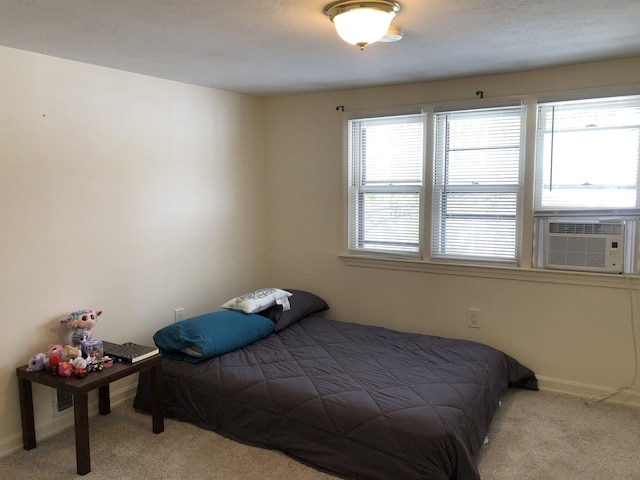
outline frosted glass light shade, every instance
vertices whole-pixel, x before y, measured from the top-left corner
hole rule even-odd
[[[349,11],[347,11],[336,16],[333,21],[338,35],[346,42],[354,45],[363,46],[376,42],[386,34],[396,13],[377,10],[370,8],[360,8]]]
[[[381,39],[388,31],[392,20],[400,9],[400,4],[392,0],[338,0],[326,6],[324,12],[329,16],[341,38],[351,44],[359,46],[361,50],[367,45]]]

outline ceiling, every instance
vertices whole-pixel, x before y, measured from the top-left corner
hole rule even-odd
[[[640,0],[400,0],[402,9],[393,23],[404,31],[404,38],[400,42],[372,44],[362,51],[341,41],[323,10],[329,0],[0,0],[0,45],[182,82],[261,96],[265,96],[408,83],[507,72],[640,55]]]

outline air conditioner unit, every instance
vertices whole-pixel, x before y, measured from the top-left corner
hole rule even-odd
[[[610,222],[549,220],[546,233],[546,267],[552,269],[573,270],[606,273],[622,273],[624,266],[624,254],[625,224],[621,221]]]

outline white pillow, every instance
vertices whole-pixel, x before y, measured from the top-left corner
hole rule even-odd
[[[264,310],[276,304],[283,305],[283,311],[288,311],[290,308],[288,298],[293,294],[287,291],[275,288],[266,288],[243,294],[228,301],[222,305],[222,308],[233,310],[239,310],[248,313],[256,313]]]

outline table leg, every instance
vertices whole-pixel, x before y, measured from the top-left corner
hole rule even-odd
[[[21,416],[23,439],[23,447],[26,451],[37,447],[36,441],[32,389],[32,385],[31,381],[19,378],[19,396],[20,400]]]
[[[99,387],[99,413],[102,415],[106,415],[110,413],[110,393],[109,384]]]
[[[158,434],[164,431],[164,410],[163,386],[162,365],[158,364],[150,367],[152,395],[153,400],[152,409],[153,433]]]
[[[90,462],[89,426],[88,415],[88,394],[86,393],[79,393],[74,395],[74,409],[75,431],[77,474],[84,475],[91,471]]]

